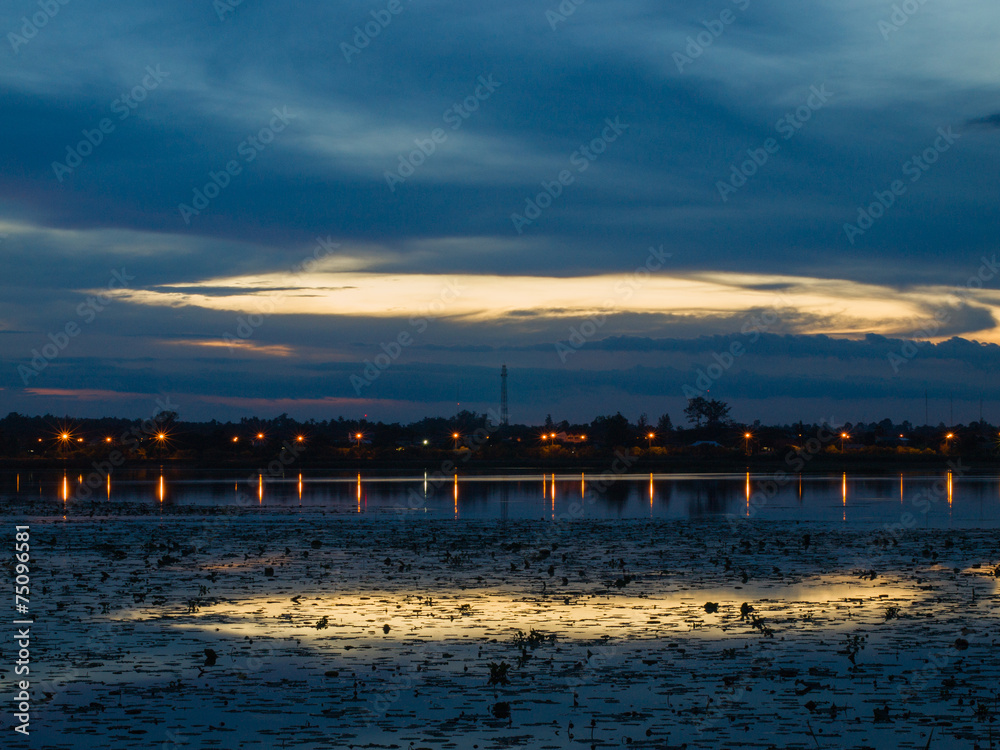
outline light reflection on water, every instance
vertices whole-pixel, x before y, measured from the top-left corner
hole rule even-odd
[[[68,476],[61,472],[29,472],[0,476],[0,492],[6,496],[56,502],[63,506],[104,504],[112,511],[117,503],[170,507],[250,505],[274,509],[299,507],[360,515],[393,513],[457,519],[576,518],[676,519],[726,517],[849,523],[900,524],[906,527],[1000,527],[1000,476],[954,476],[951,471],[932,474],[777,476],[770,474],[625,474],[608,479],[600,475],[528,473],[514,476],[428,476],[398,477],[354,475],[346,476],[312,476],[300,472],[273,479],[261,474],[239,477],[204,478],[173,471],[139,471],[107,477]]]

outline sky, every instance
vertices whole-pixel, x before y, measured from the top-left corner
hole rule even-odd
[[[501,365],[509,367],[510,418],[514,422],[583,421],[619,410],[631,419],[669,413],[677,424],[691,395],[725,399],[740,422],[902,420],[954,423],[1000,418],[1000,280],[997,163],[1000,156],[1000,9],[995,2],[731,0],[664,2],[575,0],[489,4],[402,0],[324,4],[227,0],[111,5],[75,0],[10,0],[0,10],[0,259],[0,413],[149,416],[167,399],[184,419],[235,419],[249,415],[401,421],[498,407]]]

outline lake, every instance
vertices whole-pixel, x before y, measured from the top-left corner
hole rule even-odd
[[[1000,680],[996,627],[1000,604],[1000,477],[939,473],[866,475],[671,474],[600,476],[525,472],[515,476],[335,476],[305,471],[274,478],[155,468],[117,472],[82,494],[88,477],[49,470],[0,475],[0,513],[31,531],[30,599],[31,677],[34,746],[62,750],[97,750],[109,747],[240,747],[249,750],[350,748],[687,748],[754,747],[987,748]]]
[[[347,516],[407,515],[439,519],[701,519],[753,518],[763,520],[800,521],[877,525],[902,523],[911,528],[1000,527],[1000,476],[961,476],[956,472],[861,475],[839,474],[777,477],[772,474],[598,474],[525,472],[513,475],[331,475],[289,472],[284,476],[223,472],[213,474],[156,468],[122,471],[108,478],[51,470],[6,473],[0,476],[0,492],[10,500],[37,500],[40,515],[60,514],[62,507],[91,510],[96,502],[102,513],[138,506],[181,510],[233,506],[258,507],[267,510],[309,509]]]

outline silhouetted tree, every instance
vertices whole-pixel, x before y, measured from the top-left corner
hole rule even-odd
[[[726,403],[718,400],[709,400],[699,396],[689,400],[688,405],[684,410],[689,422],[693,423],[697,427],[701,427],[703,422],[708,426],[717,426],[724,423],[728,420],[730,408]]]
[[[612,416],[601,415],[594,419],[591,425],[591,430],[597,440],[612,445],[626,445],[629,437],[629,421],[619,412]]]

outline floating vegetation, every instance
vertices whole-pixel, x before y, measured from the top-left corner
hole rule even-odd
[[[490,661],[488,665],[490,673],[489,679],[487,684],[493,686],[498,685],[502,686],[511,684],[508,676],[511,665],[505,661],[495,662]]]
[[[998,589],[995,529],[908,530],[877,545],[865,529],[750,520],[739,535],[719,522],[589,521],[567,525],[555,553],[550,522],[469,520],[462,523],[371,518],[348,521],[328,513],[274,510],[223,518],[224,532],[212,531],[210,509],[190,509],[207,529],[193,546],[189,511],[165,507],[156,515],[131,518],[36,521],[48,588],[38,616],[49,623],[44,664],[55,674],[73,674],[71,690],[56,683],[35,695],[39,747],[74,750],[151,745],[250,747],[252,737],[277,748],[291,727],[300,750],[334,747],[438,747],[444,738],[461,747],[819,747],[989,747],[989,729],[997,722],[1000,663],[994,657]]]
[[[522,649],[529,648],[533,650],[547,643],[554,644],[557,639],[556,633],[545,633],[532,629],[527,635],[522,630],[517,630],[512,640],[514,646]]]

